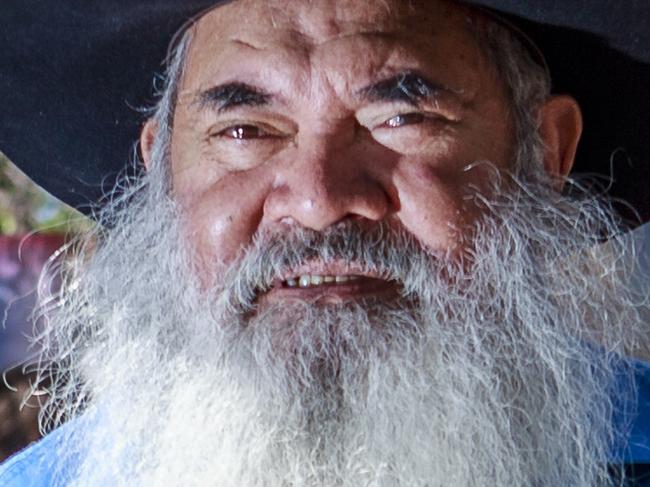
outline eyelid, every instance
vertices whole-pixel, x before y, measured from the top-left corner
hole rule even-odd
[[[399,128],[403,126],[412,125],[420,123],[426,120],[427,116],[419,112],[410,112],[408,113],[400,113],[393,116],[386,120],[380,127],[393,128]],[[391,125],[391,122],[396,121],[400,118],[404,119],[404,123],[400,125]],[[413,120],[414,117],[417,120]]]
[[[362,108],[357,111],[357,119],[361,125],[371,130],[380,127],[390,119],[400,115],[415,114],[420,114],[426,118],[445,120],[451,123],[460,121],[460,114],[439,106],[439,107],[430,108],[425,106],[419,107],[402,103],[387,104],[373,104]]]
[[[458,122],[440,113],[420,111],[404,111],[393,115],[379,123],[372,126],[372,129],[396,129],[404,127],[419,125],[419,124],[427,122],[439,122],[451,124]],[[398,117],[402,117],[415,116],[413,115],[422,117],[422,120],[392,127],[389,124],[390,121]]]
[[[233,120],[226,120],[215,124],[210,127],[208,131],[208,137],[214,137],[223,135],[226,131],[240,127],[254,127],[264,133],[260,138],[275,137],[288,137],[292,135],[279,128],[264,122],[253,120],[235,119]]]

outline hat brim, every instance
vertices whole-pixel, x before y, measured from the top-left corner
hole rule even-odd
[[[146,116],[141,109],[154,104],[153,75],[162,72],[168,44],[177,30],[196,14],[218,3],[213,0],[107,0],[97,1],[61,0],[54,6],[49,0],[4,0],[0,14],[3,27],[0,34],[3,47],[0,51],[0,149],[31,178],[58,199],[89,214],[124,171],[135,173],[140,169],[132,165],[134,145]],[[554,92],[571,94],[580,102],[584,117],[584,130],[573,175],[599,175],[603,187],[609,187],[609,195],[626,201],[640,214],[642,222],[650,220],[650,194],[645,187],[650,179],[648,135],[650,128],[650,2],[631,0],[616,2],[550,1],[532,7],[518,0],[478,0],[470,2],[490,9],[506,17],[534,41],[544,54],[552,74]],[[628,217],[630,208],[620,206]]]

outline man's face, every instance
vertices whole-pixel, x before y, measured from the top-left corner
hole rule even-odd
[[[556,152],[554,167],[570,165],[579,130],[579,115],[566,100],[517,105],[517,114],[530,111],[532,122],[516,126],[526,143],[515,144],[505,88],[476,45],[468,12],[446,2],[274,1],[237,0],[207,14],[194,28],[180,88],[171,140],[151,122],[145,126],[143,152],[151,169],[127,196],[131,204],[106,207],[103,220],[117,223],[82,253],[43,336],[53,363],[63,367],[50,402],[56,417],[78,417],[81,401],[90,419],[60,449],[63,458],[84,450],[77,485],[235,485],[240,486],[597,485],[609,447],[612,406],[609,393],[616,360],[585,344],[599,339],[603,350],[618,352],[638,323],[624,282],[609,264],[625,261],[626,250],[615,243],[602,254],[591,249],[606,234],[613,234],[615,222],[598,202],[561,196],[541,171]],[[495,51],[514,62],[513,99],[544,100],[548,88],[503,30],[493,37]],[[514,160],[521,171],[490,196],[490,176]],[[308,288],[289,282],[299,275],[309,277]],[[585,316],[598,316],[595,330],[585,327]],[[379,293],[393,292],[395,299],[376,299]],[[155,119],[168,113],[162,101]],[[469,259],[457,258],[467,244]],[[172,98],[173,82],[162,98]],[[483,201],[482,215],[473,202]],[[171,166],[172,195],[167,185]]]
[[[258,231],[295,226],[321,231],[348,218],[370,223],[382,221],[412,233],[426,249],[435,253],[459,249],[468,226],[477,216],[470,195],[486,180],[486,167],[467,168],[474,161],[488,161],[502,169],[513,157],[513,131],[504,87],[476,44],[466,10],[446,2],[358,1],[301,2],[241,0],[218,8],[203,17],[196,26],[179,95],[173,126],[171,160],[173,191],[185,214],[190,239],[203,266],[204,280],[211,280],[214,263],[229,263]],[[356,273],[343,263],[325,268],[313,263],[296,274],[341,276]],[[370,287],[358,286],[357,293],[371,293]],[[331,285],[326,294],[337,294]],[[277,289],[275,299],[284,297]]]

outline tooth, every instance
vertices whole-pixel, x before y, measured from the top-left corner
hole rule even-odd
[[[309,275],[304,275],[299,277],[299,283],[300,287],[306,287],[310,286],[311,280]]]
[[[359,276],[355,275],[350,275],[352,276],[348,276],[349,280],[355,280],[359,279]]]
[[[346,282],[350,279],[349,278],[348,276],[336,276],[335,278],[335,282],[340,283]]]
[[[325,276],[324,275],[323,280],[326,283],[330,283],[335,282],[335,278],[332,276]]]
[[[314,285],[318,285],[322,284],[323,280],[322,276],[318,275],[312,275],[311,278],[311,284]]]
[[[288,279],[286,282],[288,287],[296,287],[298,283],[297,280],[292,278],[293,279]]]

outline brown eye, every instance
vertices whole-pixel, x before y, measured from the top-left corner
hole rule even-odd
[[[263,130],[258,127],[251,125],[240,125],[230,127],[222,131],[219,135],[220,135],[237,140],[241,140],[256,139],[266,137],[270,135]]]
[[[415,124],[421,123],[424,119],[424,115],[417,113],[408,113],[406,114],[400,114],[393,117],[386,121],[385,125],[391,128],[398,128],[406,125]]]

